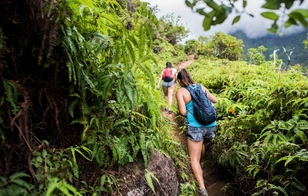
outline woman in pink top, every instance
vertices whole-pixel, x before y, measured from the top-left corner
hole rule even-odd
[[[166,68],[161,71],[160,77],[157,84],[157,90],[158,88],[159,90],[161,81],[163,81],[162,83],[162,87],[164,94],[164,99],[167,100],[171,108],[172,104],[173,98],[173,95],[175,86],[175,82],[177,71],[175,68],[173,68],[171,63],[169,62],[166,63]],[[172,77],[174,78],[170,79],[172,78],[165,79],[164,77],[166,69],[170,69]],[[172,112],[172,111],[169,107],[168,110],[169,114],[173,113]]]

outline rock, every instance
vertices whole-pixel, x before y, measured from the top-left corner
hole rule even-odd
[[[179,181],[176,172],[176,168],[174,167],[172,159],[165,157],[160,151],[156,151],[151,154],[150,160],[145,171],[141,174],[136,177],[135,182],[135,188],[131,188],[127,195],[128,196],[137,196],[141,195],[154,196],[175,196],[179,195]],[[149,186],[146,180],[145,175],[147,169],[149,171],[158,179],[159,183],[153,177],[152,180],[156,194],[152,190]]]

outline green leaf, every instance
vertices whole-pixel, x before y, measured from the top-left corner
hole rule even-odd
[[[186,5],[191,8],[193,8],[197,3],[197,1],[195,0],[193,0],[193,2],[188,1],[190,0],[185,0]]]
[[[259,173],[260,169],[257,167],[256,167],[253,173],[253,177],[254,177]]]
[[[293,10],[290,14],[294,13],[298,13],[302,15],[304,18],[308,18],[308,9],[297,9]]]
[[[239,15],[240,16],[236,16],[233,20],[232,25],[236,23],[240,20],[241,16]]]
[[[59,184],[59,179],[57,178],[52,178],[51,180],[50,178],[48,185],[47,190],[45,194],[45,196],[51,196],[53,192],[57,187]]]
[[[214,16],[216,13],[216,11],[212,10],[214,11],[212,11],[206,15],[203,21],[203,27],[205,31],[209,30],[212,24],[212,20]]]
[[[243,8],[246,8],[247,4],[247,0],[243,0]]]
[[[127,119],[119,119],[121,120],[117,120],[113,126],[114,127],[119,126],[117,125],[125,124],[127,121],[129,124],[129,120]]]
[[[18,172],[13,174],[9,177],[11,181],[12,180],[13,180],[24,177],[31,177],[27,174],[22,172]]]
[[[21,187],[24,187],[28,189],[29,191],[32,187],[32,185],[21,179],[15,179],[10,182],[18,185]]]
[[[145,177],[147,182],[147,183],[154,193],[155,194],[156,194],[154,185],[153,184],[152,178],[154,178],[159,184],[159,181],[155,176],[153,173],[146,169]]]
[[[196,12],[200,14],[201,15],[206,15],[206,13],[203,8],[198,8],[200,9],[196,9]]]
[[[222,6],[220,6],[215,2],[212,0],[204,0],[205,3],[214,10],[215,10],[218,12],[224,11],[222,9]]]
[[[205,17],[203,21],[203,25],[202,23],[204,31],[208,31],[210,29],[212,21],[212,18],[206,17]]]
[[[297,158],[293,156],[288,156],[284,166],[288,166],[286,165],[291,162],[294,158]]]
[[[296,21],[297,20],[292,19],[294,18],[290,18],[285,22],[284,27],[287,28],[293,25],[298,25]]]
[[[276,33],[278,30],[278,25],[276,24],[276,20],[272,25],[272,27],[267,29],[268,31],[272,33]]]
[[[140,148],[143,158],[145,166],[147,165],[148,161],[148,153],[146,145],[145,134],[141,131],[139,131],[139,144]]]
[[[212,25],[215,25],[223,23],[226,19],[228,15],[227,14],[225,11],[223,12],[218,12],[218,16],[217,14],[216,17],[215,21],[213,21]]]
[[[306,188],[296,177],[291,177],[292,180],[289,181],[291,181],[291,185],[295,187],[297,187],[295,188],[303,192],[307,189]]]
[[[0,181],[1,183],[0,183],[0,191],[2,187],[5,187],[8,183],[5,177],[2,176],[0,176]],[[1,193],[1,192],[0,193]],[[1,195],[1,194],[0,194]]]
[[[295,19],[293,20],[298,20],[305,28],[307,25],[306,17],[307,19],[308,17],[308,10],[306,9],[295,9],[297,10],[293,10],[290,14],[288,14],[289,17]]]
[[[275,165],[280,162],[282,161],[286,161],[288,158],[288,156],[285,156],[279,159],[275,162]]]
[[[279,17],[276,13],[272,12],[264,12],[260,14],[265,18],[276,21],[276,19],[277,21]]]
[[[280,0],[270,0],[272,1],[267,1],[262,7],[262,8],[276,10],[280,8],[280,4],[281,4]]]
[[[284,3],[287,9],[290,9],[292,6],[294,2],[294,0],[290,1],[291,0],[284,0]]]
[[[298,137],[303,141],[301,142],[306,143],[307,139],[305,132],[298,130],[293,131],[295,132],[297,137]]]

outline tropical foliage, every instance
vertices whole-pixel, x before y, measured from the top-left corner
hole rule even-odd
[[[243,51],[243,45],[244,47],[243,41],[232,36],[224,33],[222,32],[216,32],[214,35],[210,36],[201,36],[196,40],[192,39],[186,41],[184,50],[186,54],[195,54],[197,59],[198,57],[199,56],[203,56],[212,57],[220,59],[238,60],[241,58]]]
[[[162,98],[161,91],[155,90],[157,76],[167,60],[176,64],[187,59],[185,52],[197,53],[199,60],[192,64],[189,68],[195,79],[209,88],[218,98],[219,127],[211,149],[211,155],[214,160],[233,175],[231,186],[235,192],[245,195],[272,195],[276,194],[293,195],[307,194],[307,126],[307,79],[296,66],[284,72],[270,62],[261,60],[257,65],[237,61],[241,56],[243,42],[220,32],[213,37],[201,37],[184,47],[178,43],[184,38],[188,31],[170,18],[158,19],[155,15],[155,9],[138,0],[132,1],[114,0],[102,1],[98,0],[42,1],[33,0],[19,1],[9,0],[0,2],[0,155],[0,195],[114,195],[122,191],[120,184],[126,181],[119,173],[120,168],[139,160],[145,169],[151,152],[157,149],[171,157],[179,173],[181,195],[192,195],[196,188],[192,175],[188,173],[186,152],[178,142],[174,141],[170,132],[173,125],[161,115],[161,108],[167,104]],[[217,24],[224,20],[226,11],[207,1],[207,5],[215,7],[214,17]],[[145,178],[151,190],[155,193],[154,184],[157,180],[150,171],[145,171]],[[291,23],[298,19],[301,14],[288,15]],[[276,1],[271,4],[267,1],[266,8],[277,8]],[[287,8],[294,3],[286,0]],[[252,54],[263,53],[252,49]]]
[[[236,38],[230,35],[220,32],[216,32],[213,36],[209,36],[208,40],[207,38],[206,40],[206,44],[202,44],[198,51],[198,55],[206,56],[210,56],[221,59],[228,59],[232,61],[236,60],[240,60],[240,58],[243,52],[243,48],[244,44],[243,44],[242,40]],[[204,41],[205,40],[200,38],[199,40],[200,40]]]
[[[261,65],[259,64],[265,63],[265,57],[263,53],[267,50],[263,45],[262,45],[257,48],[252,48],[248,49],[249,63],[252,63],[256,65]]]
[[[160,107],[165,105],[159,92],[155,90],[157,62],[153,52],[155,38],[154,33],[160,23],[152,10],[148,8],[147,4],[139,1],[101,1],[97,0],[43,1],[28,0],[24,2],[11,1],[0,2],[0,71],[1,75],[0,96],[0,165],[1,195],[42,195],[68,194],[81,195],[89,193],[115,193],[120,190],[116,171],[122,166],[141,158],[146,166],[151,151],[158,148],[166,154],[176,150],[180,153],[177,143],[172,141],[169,131],[172,125],[161,116]],[[179,167],[184,169],[185,156],[175,155]],[[161,35],[160,43],[168,44],[167,38]],[[180,50],[179,54],[184,56],[184,52]],[[173,48],[175,54],[177,49]]]
[[[186,37],[188,36],[189,30],[185,29],[185,27],[181,24],[179,24],[180,18],[180,16],[176,17],[172,14],[170,15],[163,16],[160,20],[161,21],[161,25],[159,25],[160,34],[164,36],[170,44],[174,45],[180,42]]]

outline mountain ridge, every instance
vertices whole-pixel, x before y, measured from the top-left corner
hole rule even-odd
[[[242,39],[245,46],[243,47],[244,53],[247,61],[248,59],[248,48],[257,48],[262,45],[268,49],[264,53],[266,60],[270,60],[270,56],[274,50],[279,49],[278,53],[277,51],[278,58],[283,60],[283,62],[288,62],[287,56],[283,53],[282,46],[289,52],[293,51],[291,56],[291,60],[290,65],[299,64],[304,67],[308,66],[308,51],[305,47],[303,43],[304,40],[307,39],[308,29],[305,29],[304,31],[296,33],[289,35],[280,36],[275,34],[270,34],[257,38],[249,38],[244,32],[240,30],[230,34],[238,39]]]

